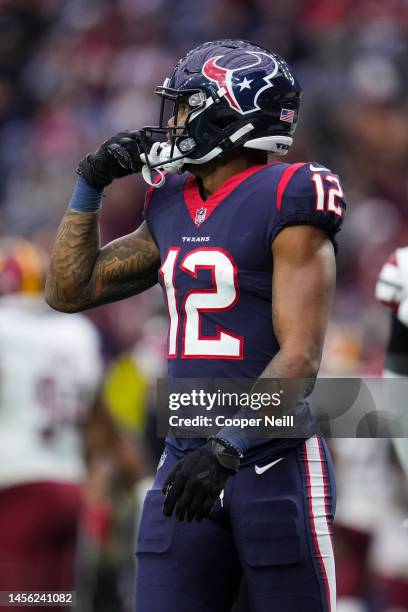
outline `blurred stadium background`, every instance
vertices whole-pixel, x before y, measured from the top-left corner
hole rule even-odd
[[[281,53],[294,67],[304,88],[303,106],[291,160],[314,160],[326,164],[341,176],[350,207],[340,239],[337,292],[324,355],[323,372],[340,376],[380,376],[388,330],[388,314],[374,299],[375,282],[381,266],[392,250],[408,243],[408,63],[408,3],[404,0],[212,0],[204,2],[173,0],[0,0],[0,237],[23,235],[49,250],[73,188],[77,161],[113,133],[157,122],[158,108],[151,93],[183,53],[205,40],[229,37],[248,38]],[[360,463],[367,468],[355,473],[355,447],[339,446],[340,512],[337,542],[340,592],[347,596],[343,610],[408,611],[408,538],[400,529],[400,516],[408,517],[406,485],[386,441],[364,450]],[[159,291],[154,289],[141,296],[86,313],[99,331],[105,367],[104,398],[116,422],[143,447],[146,479],[152,474],[163,443],[156,437],[149,410],[151,383],[164,372],[165,321]],[[86,592],[84,611],[132,610],[134,530],[143,484],[136,491],[116,484],[115,471],[99,465],[85,486],[96,488],[104,513],[88,515],[82,530],[82,587]],[[103,212],[102,237],[104,242],[133,230],[141,221],[145,183],[135,175],[117,182],[108,189]],[[347,515],[349,495],[366,498],[366,507],[378,506],[378,518],[367,517],[367,507]],[[372,472],[371,490],[361,493],[361,484]],[[342,494],[342,482],[348,483],[353,472],[353,487]],[[391,528],[388,524],[388,516],[396,517]]]

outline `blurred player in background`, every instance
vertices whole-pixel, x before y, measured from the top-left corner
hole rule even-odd
[[[398,249],[392,254],[382,268],[376,286],[376,298],[391,310],[391,328],[384,369],[384,378],[408,378],[408,247]],[[408,438],[394,438],[393,443],[402,467],[408,476]],[[401,419],[407,433],[408,414],[406,404],[406,392],[399,395],[400,401],[396,397],[392,408],[393,412]]]
[[[389,440],[385,438],[340,438],[331,440],[334,455],[338,498],[335,526],[336,562],[338,577],[338,612],[365,612],[378,609],[384,612],[408,612],[408,537],[402,528],[408,505],[408,489],[405,478],[397,463]]]
[[[301,89],[287,62],[269,50],[244,41],[224,40],[203,44],[178,62],[169,79],[156,90],[163,102],[160,125],[137,132],[123,132],[106,141],[94,154],[89,154],[79,163],[77,187],[58,231],[46,291],[47,302],[59,311],[74,312],[130,296],[161,282],[169,312],[168,356],[170,377],[296,379],[316,377],[335,283],[335,235],[340,229],[346,204],[338,177],[321,163],[267,163],[267,154],[284,155],[292,143],[298,116]],[[165,610],[226,612],[231,606],[242,572],[247,581],[253,612],[284,608],[286,612],[335,611],[335,574],[330,532],[336,499],[330,457],[304,399],[291,406],[303,428],[301,437],[256,440],[228,427],[209,440],[169,436],[153,487],[146,497],[138,541],[137,612],[161,612]],[[101,248],[99,238],[100,207],[104,188],[114,179],[139,171],[151,185],[146,202],[145,221],[138,230]],[[166,117],[166,102],[172,108]]]
[[[140,467],[133,451],[119,434],[97,397],[103,369],[100,355],[98,335],[92,323],[85,316],[64,317],[49,308],[43,299],[43,287],[48,259],[37,245],[22,238],[6,238],[0,242],[0,591],[74,590],[75,586],[75,561],[79,523],[84,511],[83,486],[87,473],[86,456],[91,464],[100,456],[112,457],[131,483],[139,477]]]
[[[341,439],[333,441],[336,463],[336,471],[339,499],[336,517],[336,533],[338,542],[337,559],[339,574],[339,612],[364,612],[370,604],[376,609],[393,612],[406,612],[408,608],[408,536],[403,527],[408,505],[408,442],[406,437],[389,439],[384,438],[351,440]],[[391,413],[406,428],[408,416],[406,402],[406,388],[402,380],[408,376],[408,248],[396,250],[382,267],[376,286],[376,298],[391,309],[391,331],[387,349],[384,371],[384,378],[401,379],[394,384],[391,380],[384,389]],[[405,474],[401,470],[392,451],[393,446]]]
[[[382,268],[377,281],[375,293],[377,299],[391,310],[390,334],[387,348],[383,374],[386,379],[391,379],[387,385],[386,389],[390,413],[396,418],[397,424],[392,443],[405,477],[399,488],[400,494],[405,496],[404,512],[396,517],[394,529],[390,528],[385,533],[384,540],[389,545],[385,547],[385,554],[380,550],[381,559],[383,559],[384,587],[389,600],[397,599],[402,610],[408,610],[408,522],[407,517],[408,501],[408,429],[407,391],[408,379],[408,247],[395,249]],[[389,524],[389,512],[384,523]],[[398,432],[402,432],[404,437],[397,437]]]

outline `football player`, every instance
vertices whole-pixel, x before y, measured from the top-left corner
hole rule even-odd
[[[287,164],[279,159],[291,146],[298,118],[301,88],[291,68],[280,56],[258,45],[238,40],[222,40],[203,44],[182,58],[157,92],[162,101],[159,126],[118,134],[79,162],[77,187],[58,231],[47,284],[46,299],[51,306],[65,312],[76,312],[138,293],[160,282],[169,313],[168,368],[170,378],[312,379],[317,375],[335,282],[335,236],[342,224],[345,203],[339,178],[320,162]],[[335,576],[331,532],[335,501],[335,487],[330,456],[304,400],[292,406],[297,421],[303,423],[302,437],[259,439],[226,427],[209,439],[168,436],[153,488],[147,493],[138,538],[137,611],[224,612],[230,608],[242,574],[246,580],[253,611],[326,612],[335,610]],[[145,220],[135,232],[101,247],[99,239],[99,221],[103,190],[112,180],[139,170],[151,186],[146,197]],[[268,164],[268,152],[279,157]]]
[[[408,376],[408,247],[397,249],[389,258],[382,268],[376,286],[376,298],[391,310],[391,331],[388,344],[383,377],[403,379]],[[401,383],[395,385],[391,382],[388,391],[392,411],[401,421],[406,432],[408,432],[408,418],[406,412],[406,394]],[[408,476],[408,438],[393,438],[393,443],[402,467]]]
[[[48,259],[39,247],[25,239],[12,237],[0,239],[0,545],[0,591],[68,591],[74,588],[75,558],[78,528],[83,509],[82,485],[87,471],[84,459],[85,449],[92,461],[97,453],[104,457],[115,457],[115,462],[133,483],[139,475],[140,467],[129,445],[122,439],[101,403],[96,400],[102,372],[98,336],[92,323],[82,315],[69,318],[50,309],[44,301],[43,290]]]
[[[407,609],[408,595],[407,566],[408,556],[407,536],[401,528],[406,514],[408,489],[404,481],[404,477],[393,457],[389,441],[385,438],[339,438],[333,440],[331,448],[334,454],[338,497],[336,513],[335,536],[337,544],[336,557],[338,598],[337,603],[337,612],[366,612],[369,601],[379,601],[379,609],[388,612]]]

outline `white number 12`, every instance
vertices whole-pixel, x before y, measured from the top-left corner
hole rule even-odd
[[[243,337],[217,326],[216,333],[213,337],[203,336],[201,332],[202,322],[202,312],[222,312],[230,309],[237,303],[239,296],[237,273],[237,267],[231,256],[224,250],[217,248],[201,248],[192,251],[185,255],[180,264],[180,270],[196,279],[200,269],[210,270],[212,277],[211,287],[207,289],[191,289],[185,295],[180,314],[178,306],[178,298],[175,280],[176,274],[176,266],[180,248],[171,246],[160,270],[166,295],[169,317],[168,356],[175,359],[178,355],[178,340],[180,324],[182,323],[182,339],[181,355],[182,359],[208,359],[212,358],[231,359],[243,359]]]
[[[326,201],[326,195],[322,175],[318,173],[314,173],[310,179],[315,183],[316,195],[316,211],[325,211],[334,213],[341,217],[343,214],[343,210],[340,204],[336,204],[336,198],[342,198],[344,194],[338,177],[333,175],[325,175],[325,180],[336,186],[329,189],[327,195],[327,204]]]

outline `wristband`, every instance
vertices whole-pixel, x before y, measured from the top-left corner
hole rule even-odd
[[[234,473],[238,472],[240,465],[240,456],[236,449],[233,449],[231,445],[227,446],[225,442],[216,438],[210,438],[208,441],[206,446],[215,457],[220,465],[224,468]]]
[[[242,458],[243,454],[239,447],[235,445],[228,440],[217,435],[216,436],[212,436],[208,439],[209,441],[213,440],[224,446],[224,448],[230,451],[231,451],[238,456],[236,457]]]
[[[80,212],[93,212],[97,211],[101,208],[103,195],[103,189],[97,189],[89,185],[85,179],[79,175],[69,206],[70,209]]]

